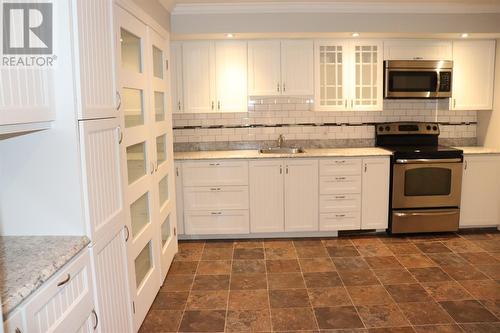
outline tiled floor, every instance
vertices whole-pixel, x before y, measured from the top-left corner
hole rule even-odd
[[[160,291],[141,329],[141,332],[272,332],[284,331],[331,332],[337,330],[344,332],[390,332],[394,333],[469,332],[500,332],[500,232],[486,233],[475,233],[397,238],[366,236],[314,239],[190,242],[180,242],[180,250]]]

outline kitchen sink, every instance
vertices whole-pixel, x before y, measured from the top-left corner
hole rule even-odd
[[[301,148],[280,147],[279,147],[271,147],[267,148],[264,148],[259,150],[260,153],[265,154],[295,154],[304,153],[305,151]]]

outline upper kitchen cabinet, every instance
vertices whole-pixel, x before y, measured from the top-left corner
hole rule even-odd
[[[89,119],[117,117],[120,101],[120,97],[117,92],[115,80],[115,62],[113,26],[112,0],[92,0],[78,1],[74,0],[75,21],[74,26],[77,37],[74,41],[75,45],[78,69],[76,73],[76,80],[80,87],[78,96],[80,101],[78,108],[78,119]]]
[[[196,42],[183,42],[182,47],[182,83],[183,89],[182,94],[184,102],[183,112],[192,113],[219,112],[247,112],[247,43],[243,41],[222,41],[218,42],[202,41]]]
[[[172,107],[173,112],[178,113],[183,112],[184,106],[183,96],[182,65],[182,44],[178,42],[171,42],[170,47],[171,69],[171,85]]]
[[[420,40],[389,40],[384,42],[384,60],[452,60],[452,41]]]
[[[491,110],[493,106],[494,72],[495,68],[495,40],[472,40],[468,41],[453,41],[453,69],[452,96],[450,105],[450,109],[455,110]]]
[[[366,111],[373,111],[382,110],[383,97],[382,92],[383,78],[382,67],[382,42],[375,40],[360,41],[336,40],[315,41],[315,56],[314,60],[315,70],[315,111],[347,111],[351,110]]]
[[[267,40],[265,41],[250,41],[248,47],[248,95],[253,96],[272,96],[281,95],[288,96],[313,95],[313,42],[310,40]]]

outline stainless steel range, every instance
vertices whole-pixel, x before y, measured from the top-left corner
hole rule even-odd
[[[399,233],[432,232],[454,231],[458,230],[459,223],[462,176],[463,151],[450,147],[438,145],[439,125],[435,123],[405,122],[387,123],[377,125],[376,132],[377,146],[391,150],[393,154],[391,162],[391,183],[392,188],[390,202],[390,233]]]

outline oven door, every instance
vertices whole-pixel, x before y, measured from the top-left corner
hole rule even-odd
[[[400,68],[387,68],[385,74],[385,85],[384,94],[386,98],[438,98],[451,97],[451,89],[447,89],[448,83],[448,75],[442,75],[446,73],[435,69],[414,68],[410,69]],[[441,78],[445,78],[445,82],[441,83]]]
[[[396,209],[419,208],[456,207],[460,207],[462,174],[462,160],[458,158],[456,159],[416,159],[412,160],[400,159],[396,160],[393,168],[393,190],[392,207]]]

